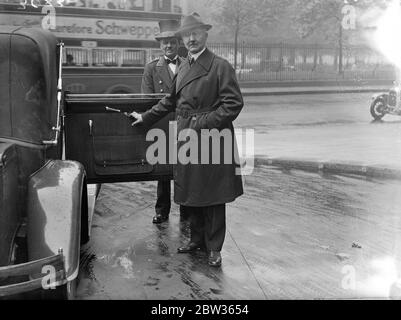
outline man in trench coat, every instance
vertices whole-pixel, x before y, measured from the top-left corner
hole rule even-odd
[[[217,56],[206,48],[207,31],[213,26],[203,23],[197,12],[183,18],[181,28],[177,31],[181,36],[188,51],[188,58],[183,61],[179,68],[177,76],[174,81],[172,93],[163,99],[151,109],[142,114],[134,112],[130,115],[137,120],[132,125],[138,125],[142,123],[150,126],[169,112],[175,110],[176,114],[178,138],[177,144],[178,160],[174,168],[174,202],[186,207],[186,212],[190,213],[190,224],[191,238],[189,243],[177,249],[179,253],[188,253],[199,249],[206,248],[208,252],[208,262],[210,266],[219,267],[222,261],[220,252],[224,243],[226,228],[226,203],[232,202],[243,193],[242,180],[239,169],[234,130],[232,122],[236,119],[243,107],[243,100],[236,78],[235,72],[227,61]],[[195,133],[198,144],[198,150],[190,149],[191,162],[183,160],[188,140],[180,138],[180,134],[184,135],[190,131]],[[228,135],[217,144],[209,143],[208,151],[203,149],[201,141],[207,141],[207,135],[211,134],[213,140],[224,132]],[[220,155],[219,161],[213,158],[216,154]]]

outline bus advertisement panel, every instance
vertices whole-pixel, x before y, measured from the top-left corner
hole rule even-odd
[[[140,93],[140,84],[144,65],[161,54],[158,43],[154,37],[159,32],[158,21],[165,19],[181,19],[181,7],[177,5],[178,1],[120,0],[108,1],[58,0],[49,6],[49,0],[0,0],[0,24],[5,25],[32,27],[40,27],[50,30],[65,44],[63,59],[64,89],[74,93]]]

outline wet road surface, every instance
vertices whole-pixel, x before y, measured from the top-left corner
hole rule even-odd
[[[188,240],[188,223],[180,220],[177,206],[173,204],[169,221],[159,226],[151,223],[154,212],[156,182],[112,184],[103,185],[96,206],[91,240],[82,253],[78,299],[312,299],[387,298],[398,294],[393,284],[401,276],[401,215],[401,182],[393,180],[369,180],[355,176],[323,175],[298,171],[286,171],[261,166],[254,169],[253,174],[244,178],[245,194],[228,206],[226,239],[222,253],[223,265],[221,269],[210,268],[206,262],[206,254],[202,252],[187,255],[177,254],[176,249]],[[370,93],[289,96],[246,97],[246,106],[235,123],[236,127],[255,129],[255,153],[267,156],[323,160],[339,160],[399,167],[401,156],[400,117],[386,116],[382,122],[373,122],[369,113]]]
[[[255,129],[255,154],[271,157],[278,157],[308,159],[322,161],[336,161],[355,162],[367,165],[374,165],[401,168],[401,117],[386,115],[382,121],[374,122],[369,111],[372,94],[368,93],[348,94],[332,94],[310,95],[250,97],[245,97],[245,108],[234,124],[240,129]]]
[[[223,265],[221,269],[210,268],[206,262],[206,254],[202,252],[191,254],[177,254],[176,249],[188,239],[188,224],[180,220],[177,206],[173,205],[170,220],[159,226],[151,224],[156,191],[155,182],[111,184],[103,185],[96,206],[91,240],[82,253],[78,299],[288,299],[389,298],[391,287],[401,272],[400,242],[401,226],[401,182],[388,180],[368,180],[358,177],[331,175],[321,175],[297,171],[287,171],[262,166],[257,168],[252,176],[245,177],[245,194],[228,207],[226,239],[222,253]]]

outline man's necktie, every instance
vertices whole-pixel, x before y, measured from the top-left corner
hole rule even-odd
[[[189,65],[192,66],[194,64],[195,60],[193,56],[189,55],[188,56]]]
[[[177,64],[177,59],[170,59],[166,58],[167,65],[168,64],[175,64],[173,65]]]

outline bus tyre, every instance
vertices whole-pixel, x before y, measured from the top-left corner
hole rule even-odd
[[[66,286],[65,287],[63,290],[63,294],[66,300],[74,300],[76,297],[77,289],[77,285],[78,281],[76,277],[73,281],[70,281],[62,287]]]
[[[128,86],[123,84],[117,84],[113,86],[108,88],[105,93],[108,94],[129,94],[133,93],[132,89]]]

